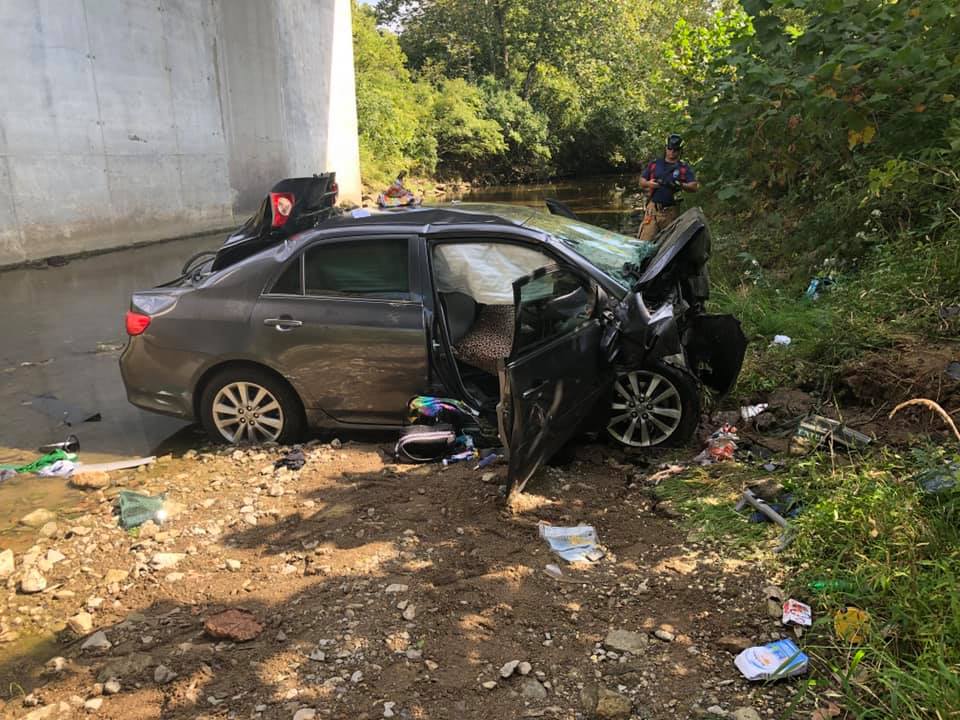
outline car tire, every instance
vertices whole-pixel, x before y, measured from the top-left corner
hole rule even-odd
[[[306,425],[303,407],[298,396],[288,384],[269,372],[255,367],[240,366],[224,369],[213,376],[203,389],[200,402],[201,423],[214,442],[235,444],[242,442],[256,444],[271,441],[284,444],[296,443],[303,435]]]
[[[681,445],[688,442],[696,430],[700,415],[700,387],[695,377],[685,370],[665,363],[656,363],[646,367],[621,370],[614,385],[604,426],[608,436],[623,447],[634,448]]]

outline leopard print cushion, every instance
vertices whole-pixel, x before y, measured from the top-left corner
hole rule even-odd
[[[466,363],[496,376],[498,360],[509,356],[512,347],[515,321],[515,310],[513,305],[485,305],[481,310],[474,324],[454,349],[456,357]]]

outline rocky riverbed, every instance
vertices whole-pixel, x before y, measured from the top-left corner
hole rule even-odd
[[[775,579],[773,567],[730,557],[695,539],[657,508],[648,479],[664,457],[640,466],[605,447],[582,446],[571,465],[544,469],[521,501],[507,508],[502,487],[505,469],[395,465],[381,446],[335,441],[304,446],[306,465],[299,471],[273,467],[291,448],[200,448],[135,471],[112,473],[77,506],[59,514],[23,507],[23,531],[16,543],[1,535],[0,570],[0,717],[196,718],[593,718],[779,717],[796,691],[797,684],[751,685],[742,679],[732,660],[741,647],[787,636],[784,628],[767,614],[762,588]],[[589,567],[566,565],[538,538],[537,522],[595,525],[607,556]],[[115,496],[123,487],[166,496],[167,519],[125,532],[115,516]]]

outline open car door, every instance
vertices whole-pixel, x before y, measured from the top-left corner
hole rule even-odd
[[[542,463],[548,460],[573,436],[613,378],[613,373],[602,361],[600,347],[602,330],[597,306],[598,292],[596,285],[565,269],[551,264],[513,283],[516,319],[512,352],[500,368],[501,399],[498,412],[501,439],[505,443],[509,460],[508,485],[511,492],[519,492]]]

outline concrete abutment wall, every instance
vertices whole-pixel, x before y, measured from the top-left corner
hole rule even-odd
[[[1,0],[0,23],[5,35],[0,44],[0,267],[51,256],[106,249],[234,225],[258,203],[272,184],[280,178],[336,169],[343,199],[358,201],[360,190],[349,0]]]

